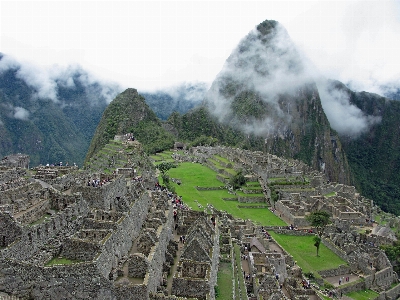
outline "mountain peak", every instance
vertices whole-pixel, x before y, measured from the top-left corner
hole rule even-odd
[[[258,25],[257,25],[256,29],[263,35],[266,35],[272,32],[279,24],[277,21],[273,20],[266,20],[264,21]]]

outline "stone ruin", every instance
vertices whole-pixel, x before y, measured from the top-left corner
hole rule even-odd
[[[0,225],[3,229],[0,235],[0,293],[23,299],[160,299],[214,299],[218,268],[221,261],[235,265],[235,245],[239,246],[242,264],[248,266],[247,272],[238,266],[233,284],[240,290],[239,277],[248,272],[244,285],[248,299],[317,299],[314,288],[304,288],[307,279],[290,254],[280,247],[266,231],[287,229],[263,228],[248,221],[234,219],[228,213],[217,211],[210,204],[202,211],[178,210],[176,220],[172,203],[173,195],[165,189],[155,188],[157,180],[151,170],[136,170],[144,176],[132,178],[131,168],[123,168],[112,176],[79,171],[75,168],[37,169],[34,178],[28,178],[25,170],[15,166],[9,167],[1,166],[0,171]],[[378,245],[393,242],[393,237],[384,229],[377,229],[375,234],[360,234],[353,225],[365,224],[375,209],[372,202],[359,196],[353,187],[327,182],[321,174],[311,170],[302,163],[256,152],[220,147],[197,147],[186,151],[188,159],[207,163],[208,157],[217,154],[230,160],[234,168],[243,169],[254,178],[258,179],[268,201],[271,177],[285,178],[287,185],[273,185],[281,198],[275,204],[276,212],[295,226],[305,226],[304,217],[310,212],[320,209],[328,210],[334,218],[334,224],[325,231],[323,243],[348,263],[348,267],[321,272],[322,278],[351,272],[365,279],[353,289],[373,288],[387,299],[395,299],[400,293],[398,288],[391,289],[392,283],[397,282],[397,275],[383,251],[379,250]],[[103,185],[95,187],[87,184],[90,178],[107,179]],[[307,234],[302,231],[288,230],[289,234]],[[180,155],[179,159],[184,160],[185,156]],[[298,182],[304,182],[299,189]],[[341,290],[347,292],[348,286]]]
[[[39,169],[30,181],[22,178],[27,175],[24,169],[3,167],[0,174],[0,182],[5,186],[0,192],[0,225],[3,229],[0,238],[0,292],[23,299],[54,299],[58,298],[79,299],[145,299],[161,297],[197,297],[201,299],[212,297],[216,283],[219,257],[218,226],[214,227],[205,212],[179,211],[179,235],[186,235],[185,244],[178,247],[172,203],[172,194],[163,189],[155,188],[157,179],[149,174],[138,179],[116,174],[101,186],[95,187],[87,184],[89,178],[103,178],[102,174],[92,174],[71,168],[60,177],[46,176]],[[172,274],[173,278],[168,284],[168,274]]]
[[[328,228],[323,237],[324,244],[348,263],[350,267],[336,270],[328,270],[322,273],[324,277],[335,276],[348,272],[366,279],[363,283],[351,287],[341,288],[342,292],[371,288],[381,293],[383,299],[395,299],[400,293],[398,286],[391,289],[392,284],[398,282],[398,277],[383,251],[379,249],[380,245],[393,243],[397,238],[387,226],[373,226],[372,218],[374,213],[377,209],[372,200],[361,197],[354,187],[327,181],[323,174],[313,170],[301,162],[277,157],[269,154],[225,147],[200,147],[191,148],[186,158],[181,154],[174,156],[181,161],[199,161],[212,168],[207,161],[215,155],[219,155],[233,162],[232,168],[244,170],[246,174],[253,174],[252,178],[257,178],[263,188],[265,196],[273,207],[276,214],[292,225],[290,229],[299,229],[310,226],[305,217],[313,211],[324,210],[331,214],[334,224]],[[266,271],[264,260],[268,251],[268,243],[258,236],[256,241],[253,227],[245,222],[237,222],[228,230],[231,237],[248,246],[253,275],[258,280],[252,280],[252,286],[248,287],[249,297],[254,299],[261,295],[284,300],[273,273],[261,272],[262,276],[258,278],[260,253],[263,261],[261,270]],[[292,299],[303,298],[307,299],[314,292],[301,286],[298,279],[302,278],[301,282],[306,279],[299,269],[290,262],[290,255],[286,254],[287,275],[280,275],[279,279],[286,278],[282,287],[286,292],[285,297]],[[283,230],[271,228],[278,232],[297,235],[308,234],[302,230]],[[275,204],[270,201],[272,187],[277,192],[279,199]],[[229,244],[224,236],[225,243],[221,247],[221,253],[228,253]],[[400,224],[395,217],[387,217],[392,227]],[[360,233],[357,226],[362,226],[370,229],[370,233]],[[285,183],[277,184],[275,178]],[[290,279],[290,275],[297,276],[297,279]]]
[[[25,154],[17,153],[19,154],[14,154],[6,156],[0,161],[0,167],[15,168],[21,168],[28,169],[29,167],[30,157],[27,155],[23,155]]]

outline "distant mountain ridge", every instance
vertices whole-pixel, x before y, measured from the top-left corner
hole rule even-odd
[[[18,66],[2,67],[4,57],[0,55],[0,156],[18,152],[26,153],[31,156],[32,164],[66,162],[82,164],[86,154],[86,162],[116,135],[132,132],[142,144],[145,151],[151,153],[171,148],[175,140],[192,145],[218,144],[268,152],[284,157],[299,159],[325,174],[329,180],[354,185],[363,195],[372,199],[385,210],[400,215],[400,142],[398,138],[400,129],[400,103],[372,93],[352,91],[339,81],[315,82],[308,70],[303,57],[297,52],[285,30],[276,21],[264,21],[248,34],[234,50],[208,90],[205,84],[186,84],[170,90],[142,93],[134,89],[128,89],[118,95],[122,88],[93,80],[85,71],[75,69],[49,82],[30,82]],[[393,92],[390,97],[396,98],[397,92]]]
[[[82,165],[84,157],[95,129],[103,111],[108,103],[108,97],[114,97],[119,91],[117,85],[106,85],[89,78],[89,74],[81,69],[67,70],[58,77],[51,78],[47,77],[35,70],[23,67],[15,62],[9,63],[6,56],[0,54],[0,157],[17,152],[29,154],[31,158],[31,165],[35,166],[39,164],[66,162]]]
[[[177,112],[183,114],[192,109],[200,105],[203,100],[208,88],[207,84],[202,82],[191,83],[185,82],[183,84],[152,92],[141,92],[141,94],[145,99],[146,102],[160,119],[165,121],[173,112]]]
[[[57,164],[61,161],[82,165],[96,129],[107,106],[122,90],[120,86],[111,82],[99,81],[80,67],[56,68],[47,72],[43,70],[30,65],[23,65],[6,55],[0,54],[0,157],[14,153],[24,153],[30,155],[32,167],[41,164]],[[186,83],[161,91],[145,93],[147,102],[161,119],[166,118],[174,111],[184,113],[200,103],[207,88],[205,83]]]

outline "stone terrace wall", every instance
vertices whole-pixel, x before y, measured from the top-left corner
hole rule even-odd
[[[155,246],[153,246],[152,250],[148,257],[150,263],[148,277],[146,275],[145,281],[147,284],[148,289],[148,293],[152,292],[156,292],[158,286],[162,280],[163,264],[165,261],[165,255],[169,242],[172,238],[174,221],[173,216],[173,211],[171,207],[168,212],[167,220],[163,225],[161,232],[157,232],[158,237],[158,241]]]
[[[138,237],[139,235],[143,224],[145,220],[150,206],[152,202],[151,196],[145,191],[139,199],[132,204],[126,217],[121,219],[118,223],[118,229],[114,231],[102,246],[101,252],[95,261],[97,266],[102,274],[107,278],[112,269],[118,267],[118,261],[125,255],[127,255],[132,246],[132,240]]]
[[[88,261],[92,261],[97,253],[101,250],[101,245],[98,243],[85,241],[77,239],[67,239],[63,244],[61,256],[74,260]]]
[[[209,287],[210,295],[211,299],[215,299],[215,292],[214,288],[217,284],[217,276],[219,263],[220,249],[220,245],[219,241],[220,233],[219,226],[215,226],[215,230],[213,238],[214,238],[213,243],[212,258],[210,276],[209,283]]]
[[[266,201],[265,197],[263,196],[247,196],[249,197],[243,196],[238,196],[238,202],[243,203],[265,203]]]
[[[173,286],[174,284],[174,293],[179,295],[182,297],[188,297],[193,298],[193,297],[198,299],[205,300],[207,295],[209,292],[209,286],[210,288],[208,281],[200,279],[193,279],[174,277],[173,282],[174,280]],[[216,297],[212,298],[210,299],[216,299],[214,298]]]
[[[386,299],[399,299],[400,293],[400,284],[399,284],[393,288],[385,292]]]
[[[53,237],[57,235],[63,237],[74,234],[81,226],[83,221],[82,215],[86,215],[88,211],[87,203],[82,199],[81,195],[76,195],[76,203],[67,207],[65,210],[59,212],[43,223],[32,226],[24,226],[22,232],[21,238],[17,241],[16,241],[8,247],[0,251],[0,257],[6,257],[13,259],[24,261],[28,259],[31,255],[46,243]]]
[[[72,192],[82,192],[84,199],[88,202],[90,206],[98,209],[109,210],[116,208],[115,204],[117,200],[116,197],[126,195],[126,182],[123,177],[119,177],[113,181],[106,184],[100,187],[84,186],[76,186],[72,188]]]
[[[1,290],[21,298],[28,299],[112,299],[112,286],[110,282],[103,277],[101,275],[96,267],[93,263],[83,263],[71,265],[61,265],[50,267],[41,267],[30,264],[26,264],[10,260],[0,260],[0,276],[2,279]]]
[[[328,277],[337,276],[347,274],[351,272],[350,267],[348,266],[342,265],[337,268],[333,269],[325,270],[318,271],[318,272],[323,278]]]
[[[349,258],[345,252],[341,249],[335,245],[329,240],[325,238],[322,238],[322,243],[333,252],[341,258],[347,262],[349,262]],[[355,271],[354,269],[353,271]]]
[[[1,230],[0,239],[0,247],[5,247],[9,245],[22,236],[22,227],[16,222],[14,220],[12,216],[9,212],[1,212],[0,210],[0,226]]]

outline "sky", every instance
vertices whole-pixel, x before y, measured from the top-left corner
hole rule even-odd
[[[236,46],[256,25],[267,19],[277,20],[284,26],[299,49],[324,76],[350,83],[354,89],[380,93],[383,85],[400,87],[400,1],[381,0],[313,1],[284,1],[278,0],[248,1],[6,1],[0,0],[0,52],[20,62],[35,65],[36,70],[50,68],[66,68],[71,65],[80,66],[98,78],[115,82],[125,88],[132,87],[142,91],[150,91],[176,85],[182,82],[205,82],[210,84],[221,70],[225,61]]]

